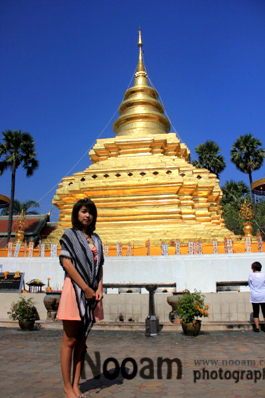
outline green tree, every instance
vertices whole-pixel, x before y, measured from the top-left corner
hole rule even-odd
[[[38,214],[38,212],[34,210],[29,210],[32,208],[39,208],[39,204],[33,200],[29,200],[23,203],[17,200],[14,200],[13,209],[13,215],[17,215],[21,213],[21,211],[24,211],[26,215],[27,214]],[[3,215],[9,215],[9,208],[11,206],[9,206],[5,208],[4,208],[1,213]]]
[[[243,222],[241,218],[239,217],[238,213],[239,211],[235,205],[235,204],[226,203],[223,207],[223,212],[222,216],[224,220],[226,228],[227,228],[235,233],[234,234],[238,235],[242,235],[243,233]]]
[[[10,168],[11,170],[11,190],[9,211],[8,229],[7,242],[10,241],[12,224],[14,203],[15,187],[16,172],[18,168],[21,164],[26,171],[26,177],[31,176],[38,167],[39,162],[36,158],[35,143],[30,133],[19,130],[12,131],[8,130],[3,133],[3,143],[0,144],[0,175],[2,175],[4,171]]]
[[[235,164],[236,168],[243,172],[248,174],[249,178],[250,186],[251,191],[252,179],[252,172],[259,169],[263,162],[265,155],[264,149],[259,147],[263,144],[259,139],[254,138],[252,134],[244,134],[246,135],[239,136],[233,145],[231,151],[231,161]],[[254,203],[254,195],[252,192],[252,199]]]
[[[223,194],[221,205],[223,206],[228,203],[237,205],[238,211],[240,207],[244,200],[249,201],[249,193],[250,193],[249,189],[246,184],[242,181],[235,182],[234,180],[229,180],[231,181],[226,181],[224,185],[221,187]]]
[[[221,151],[217,143],[211,140],[209,140],[202,144],[198,145],[195,150],[198,155],[198,161],[192,161],[192,165],[198,168],[206,168],[212,173],[216,174],[217,178],[219,178],[219,174],[225,169],[226,165],[225,161],[223,156],[219,154]]]

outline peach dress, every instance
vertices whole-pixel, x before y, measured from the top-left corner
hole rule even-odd
[[[79,313],[78,305],[77,304],[75,291],[70,277],[67,274],[66,276],[62,290],[59,306],[57,314],[57,320],[63,320],[82,321]],[[94,315],[96,322],[104,318],[103,305],[102,300],[98,302],[96,307],[94,311]],[[90,248],[94,257],[94,261],[97,262],[97,250],[95,245]]]

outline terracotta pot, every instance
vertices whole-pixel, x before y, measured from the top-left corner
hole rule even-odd
[[[21,330],[26,331],[32,331],[34,327],[35,321],[36,320],[28,320],[24,321],[19,321],[19,325],[21,329]]]
[[[192,336],[197,336],[199,334],[201,327],[201,320],[196,320],[196,323],[190,322],[192,323],[183,323],[182,321],[182,328],[185,335]]]

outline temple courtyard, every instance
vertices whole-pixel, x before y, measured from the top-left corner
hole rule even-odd
[[[116,331],[92,330],[87,341],[89,357],[86,357],[81,389],[86,397],[144,398],[151,397],[193,397],[198,396],[211,397],[265,397],[265,356],[264,352],[265,332],[254,333],[250,330],[234,331],[202,331],[198,337],[186,337],[181,331],[171,332],[162,331],[157,337],[146,337],[142,331]],[[63,397],[63,386],[60,368],[60,347],[62,335],[62,330],[37,329],[30,332],[23,332],[17,328],[0,328],[0,342],[1,374],[0,385],[1,397],[9,398],[13,397],[30,398],[41,397],[54,398]],[[160,358],[174,360],[170,366],[163,362],[161,367]],[[89,360],[94,363],[93,373],[90,367]],[[127,374],[132,375],[130,380]],[[130,357],[131,361],[125,360]]]

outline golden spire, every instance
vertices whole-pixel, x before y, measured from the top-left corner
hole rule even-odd
[[[158,98],[158,93],[154,88],[149,86],[148,81],[148,76],[146,72],[143,60],[143,46],[141,29],[139,27],[138,32],[138,39],[139,55],[138,64],[136,69],[134,85],[125,92],[124,99],[119,108],[120,117],[113,123],[113,129],[117,136],[126,135],[137,137],[142,137],[150,135],[168,133],[170,129],[170,124],[168,119],[164,114],[164,109]]]
[[[147,73],[146,73],[143,61],[143,51],[142,49],[143,45],[142,38],[141,29],[139,26],[138,33],[138,40],[139,54],[139,58],[137,67],[135,75],[136,79],[139,76],[143,76],[147,78]]]

